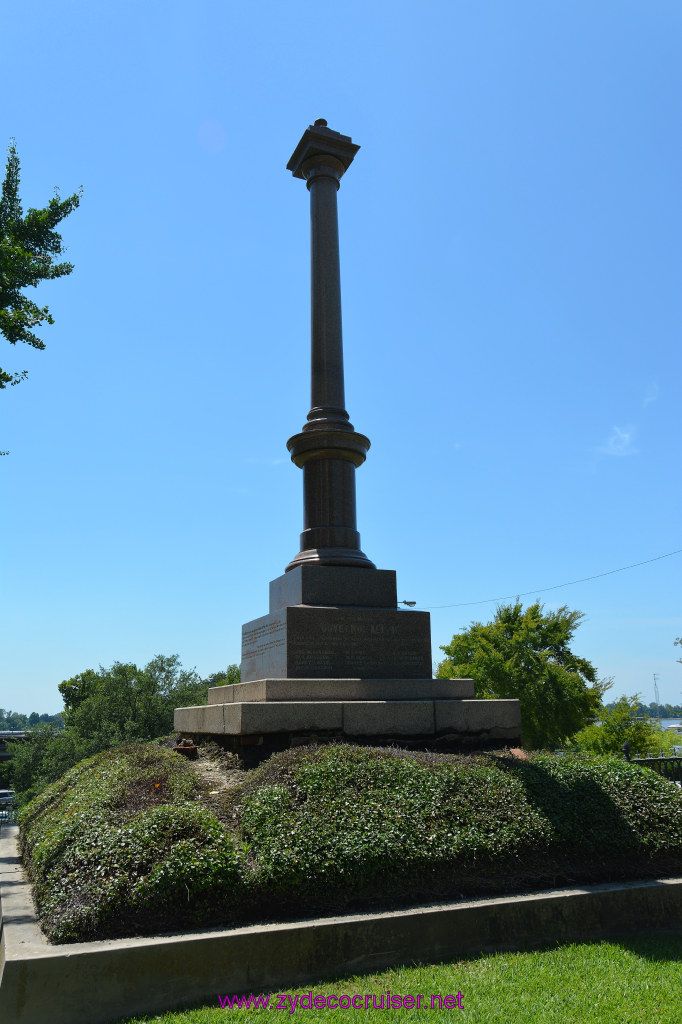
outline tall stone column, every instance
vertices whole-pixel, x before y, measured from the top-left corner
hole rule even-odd
[[[294,463],[302,469],[304,489],[304,525],[299,552],[280,577],[270,582],[268,614],[244,624],[242,635],[242,682],[272,679],[425,679],[431,671],[430,618],[427,612],[404,613],[398,609],[395,570],[377,569],[362,551],[356,521],[355,471],[364,461],[371,442],[352,427],[345,407],[337,207],[339,184],[359,148],[349,137],[330,130],[322,120],[307,128],[287,166],[294,176],[305,180],[310,194],[311,228],[311,407],[304,428],[286,442]]]
[[[449,750],[492,749],[521,742],[519,701],[474,700],[474,681],[431,679],[431,641],[429,612],[399,610],[395,571],[375,568],[360,549],[355,506],[355,469],[365,460],[370,440],[355,431],[345,410],[337,210],[338,185],[359,147],[320,120],[306,130],[287,166],[295,176],[306,181],[310,192],[312,333],[311,408],[302,430],[287,442],[294,463],[303,470],[305,512],[300,551],[283,574],[269,583],[269,612],[242,625],[241,684],[210,688],[207,706],[175,710],[175,728],[187,735],[213,735],[252,764],[274,751],[305,742],[404,743],[411,747]]]
[[[305,131],[287,166],[294,176],[306,180],[310,196],[311,236],[311,408],[301,432],[290,438],[287,444],[293,462],[303,470],[304,496],[304,524],[299,553],[287,567],[287,572],[301,565],[375,567],[361,550],[356,518],[355,469],[364,462],[370,443],[367,437],[355,431],[345,408],[337,200],[341,179],[359,148],[349,137],[328,129],[325,119],[319,119]]]

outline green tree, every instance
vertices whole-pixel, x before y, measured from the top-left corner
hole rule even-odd
[[[540,603],[525,608],[518,602],[497,607],[494,619],[488,623],[472,622],[466,631],[454,636],[450,644],[440,647],[448,657],[438,666],[437,675],[442,678],[474,678],[477,698],[517,698],[520,702],[524,745],[533,748],[561,746],[570,737],[594,718],[601,704],[601,697],[611,682],[598,682],[595,669],[590,662],[573,654],[569,647],[575,630],[583,617],[582,613],[563,607],[545,614]]]
[[[82,739],[73,729],[61,730],[47,723],[40,723],[25,742],[13,745],[12,757],[9,762],[11,783],[21,804],[26,803],[80,760],[97,753],[108,745],[103,734],[89,740]]]
[[[78,704],[67,709],[67,725],[84,738],[90,740],[102,734],[106,736],[107,744],[150,739],[172,731],[172,716],[169,712],[156,682],[145,669],[140,669],[134,664],[115,663],[108,669],[101,669],[96,675],[96,683],[87,697],[79,700]],[[90,676],[91,670],[81,676]]]
[[[80,204],[81,192],[76,193],[61,201],[58,192],[43,209],[30,208],[24,217],[19,195],[20,173],[19,159],[13,141],[8,150],[8,158],[0,198],[0,332],[14,346],[19,340],[37,349],[44,349],[46,344],[31,330],[45,321],[50,324],[54,323],[47,306],[39,307],[22,293],[22,289],[36,286],[41,282],[70,274],[74,266],[67,262],[53,262],[64,250],[60,234],[54,228]],[[0,369],[0,388],[16,384],[26,377],[27,371],[7,372]]]
[[[215,687],[223,685],[233,685],[240,682],[240,668],[237,664],[228,665],[227,670],[211,674],[204,682],[210,687]]]
[[[203,681],[196,671],[183,669],[178,655],[158,655],[142,669],[133,664],[116,662],[109,668],[89,669],[58,685],[64,701],[66,724],[84,738],[92,738],[101,730],[118,738],[113,742],[150,739],[170,733],[173,728],[173,709],[206,703],[208,687],[239,681],[239,667],[230,665],[226,672],[215,673]]]
[[[57,722],[39,723],[24,744],[18,744],[11,762],[10,777],[22,803],[34,796],[80,760],[120,743],[158,738],[173,733],[173,709],[206,703],[208,686],[239,682],[240,674],[238,665],[230,665],[225,672],[216,673],[203,680],[195,670],[183,669],[178,655],[158,655],[141,670],[133,663],[115,662],[110,668],[88,669],[59,684],[59,690],[64,701],[65,728],[58,728],[62,723],[62,716],[50,716]]]
[[[620,754],[625,741],[629,741],[631,756],[646,754],[649,750],[656,752],[671,744],[664,739],[662,729],[638,714],[640,703],[640,694],[629,697],[623,696],[611,706],[603,708],[599,714],[600,722],[588,725],[574,736],[572,742],[578,749],[602,754],[613,753]]]
[[[91,669],[87,669],[68,680],[63,681],[58,685],[64,704],[64,717],[67,725],[71,724],[71,718],[82,703],[94,695],[100,682],[100,675]]]
[[[18,712],[14,712],[10,710],[6,711],[0,707],[0,728],[8,730],[21,730],[26,728],[28,724],[28,717],[24,714]]]

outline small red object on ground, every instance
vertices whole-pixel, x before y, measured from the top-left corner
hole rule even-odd
[[[175,751],[183,755],[192,759],[197,758],[197,749],[196,745],[190,745],[182,744],[171,748]]]

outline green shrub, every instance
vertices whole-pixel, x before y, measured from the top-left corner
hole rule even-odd
[[[243,852],[213,815],[193,799],[198,791],[196,778],[186,761],[169,750],[156,745],[131,745],[110,750],[78,764],[19,813],[23,842],[44,927],[53,941],[72,941],[100,935],[156,930],[182,920],[194,923],[205,919],[214,902],[224,912],[229,904],[229,895],[239,884]],[[226,893],[226,900],[214,900],[213,893]]]
[[[650,770],[615,758],[537,755],[525,760],[487,754],[466,757],[340,745],[284,751],[249,773],[218,804],[203,794],[193,764],[153,743],[110,750],[76,766],[20,813],[24,849],[45,929],[54,942],[257,920],[374,904],[387,905],[564,884],[679,873],[682,868],[682,793]]]
[[[258,885],[283,904],[303,891],[320,902],[405,894],[427,898],[457,892],[574,877],[594,880],[606,873],[646,872],[651,858],[682,857],[682,798],[678,790],[649,770],[614,759],[557,758],[539,755],[527,761],[487,755],[466,758],[338,746],[279,755],[253,774],[236,810],[241,834],[255,851]]]

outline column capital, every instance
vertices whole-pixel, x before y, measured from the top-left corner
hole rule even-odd
[[[318,119],[305,130],[286,167],[292,172],[293,176],[303,179],[307,179],[312,165],[302,166],[317,157],[326,157],[333,158],[334,162],[338,167],[338,179],[346,171],[352,162],[360,146],[353,143],[351,138],[328,128],[326,120]]]

